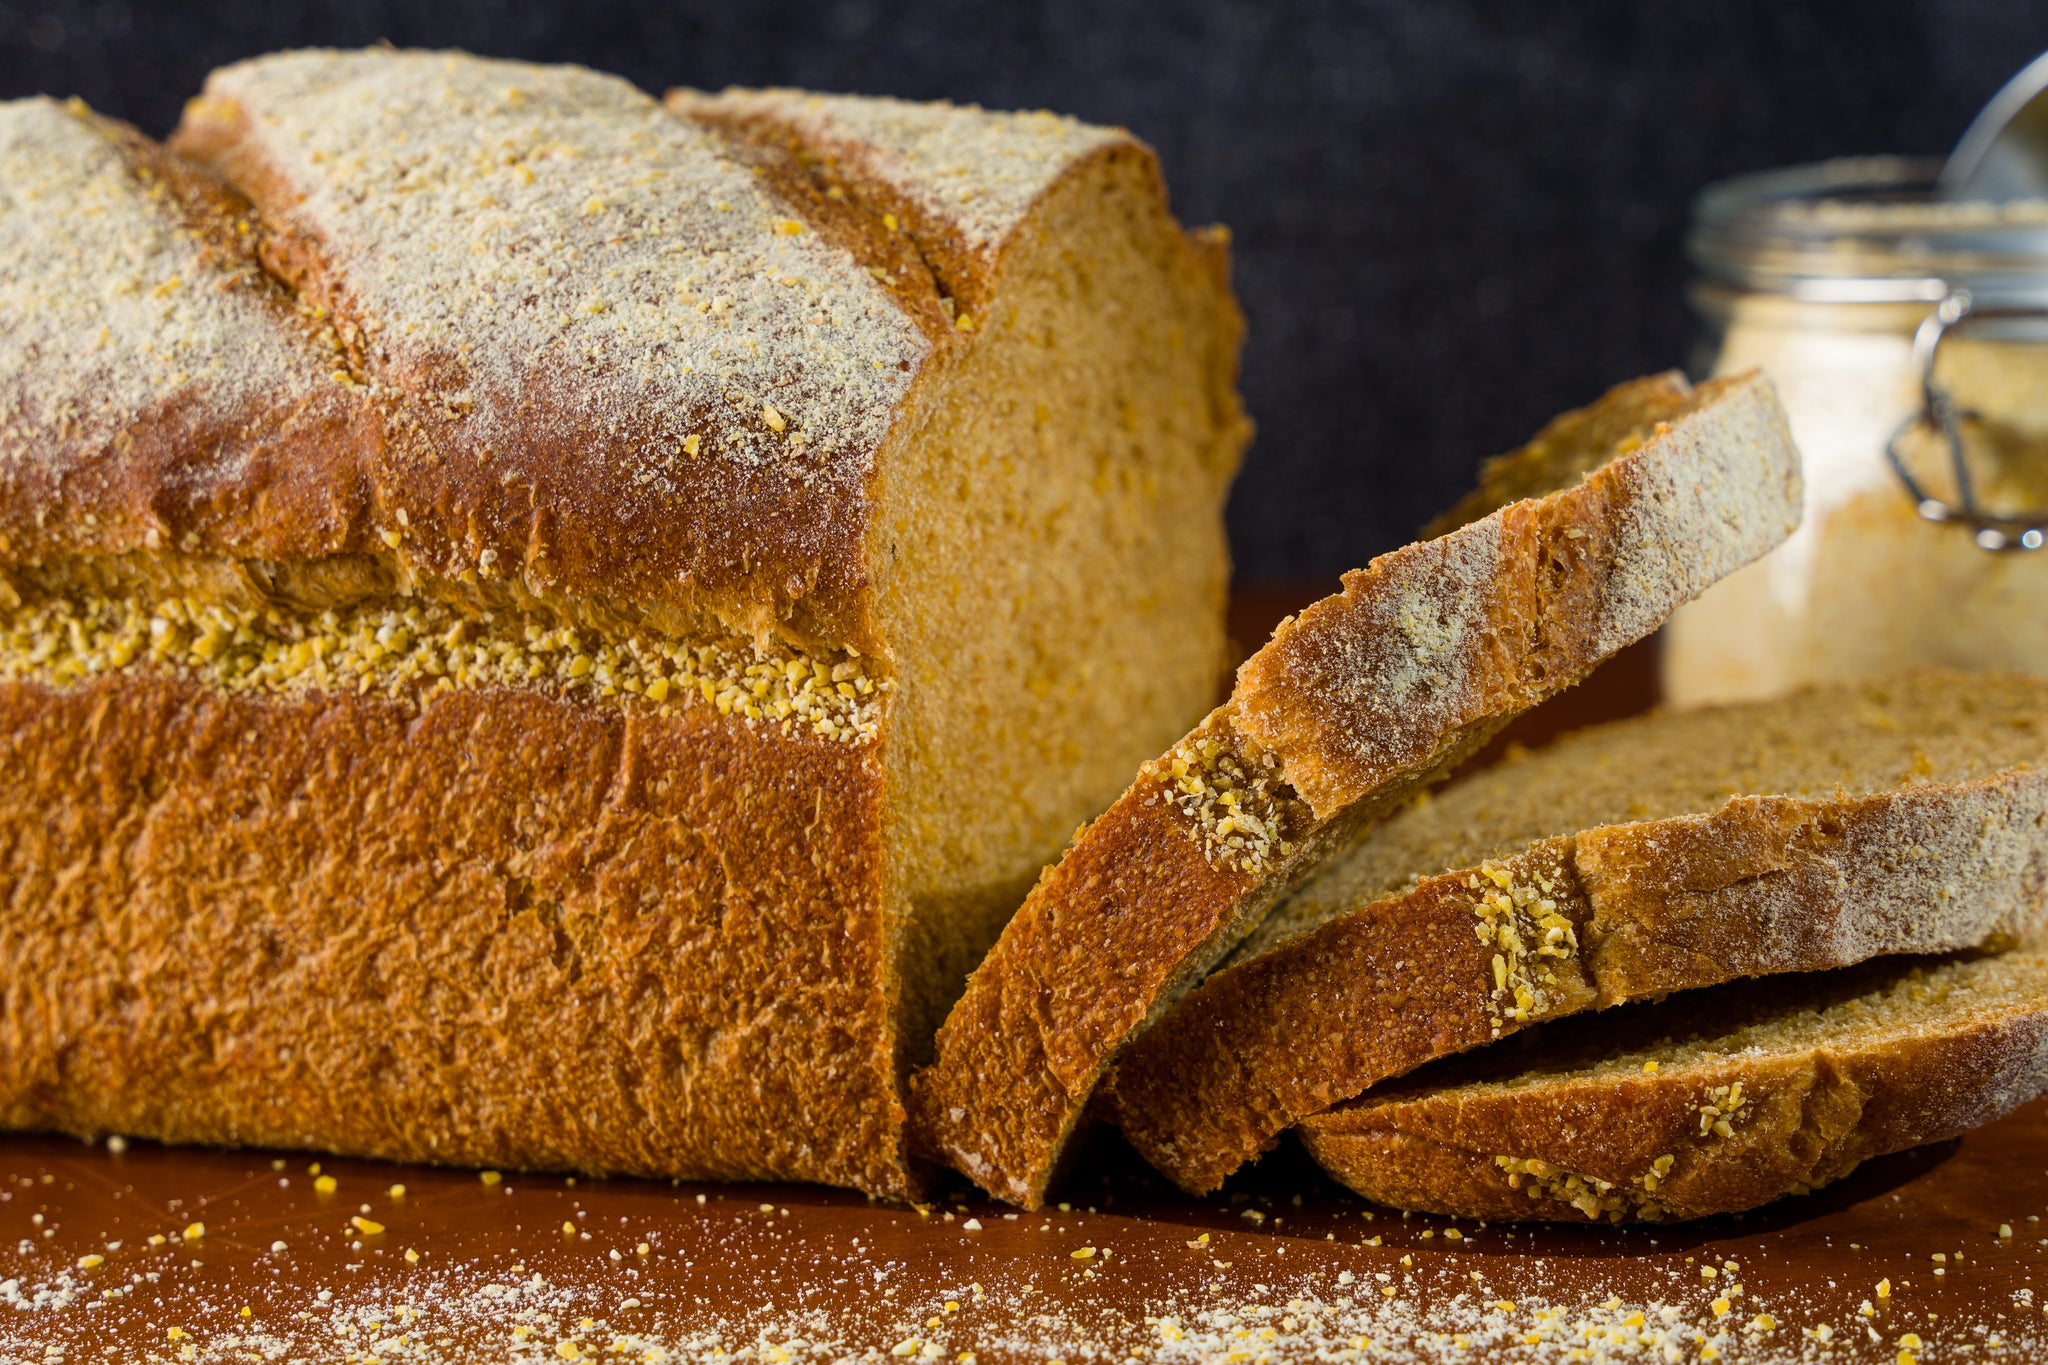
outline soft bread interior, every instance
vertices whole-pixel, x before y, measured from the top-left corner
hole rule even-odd
[[[1090,159],[1058,182],[1016,236],[989,293],[994,310],[972,320],[971,342],[915,437],[882,475],[874,573],[897,685],[891,732],[894,850],[911,916],[904,948],[906,1049],[918,1060],[969,972],[1078,823],[1111,802],[1143,759],[1166,748],[1212,704],[1224,668],[1223,609],[1229,571],[1220,510],[1247,431],[1233,391],[1239,323],[1222,281],[1218,249],[1183,233],[1166,212],[1151,158],[1127,146]]]
[[[1402,888],[1418,877],[1510,855],[1537,840],[1607,825],[1713,811],[1732,796],[1774,794],[1815,797],[1861,794],[1916,783],[1981,777],[2048,754],[2048,688],[2034,678],[1929,673],[1850,686],[1810,690],[1774,700],[1699,711],[1658,713],[1577,732],[1535,752],[1514,751],[1507,759],[1399,812],[1322,870],[1274,913],[1241,952],[1246,957]]]

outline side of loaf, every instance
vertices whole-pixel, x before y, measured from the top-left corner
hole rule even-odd
[[[1880,954],[1949,952],[2032,932],[2048,913],[2048,683],[2028,678],[1931,673],[1897,680],[1818,688],[1772,702],[1647,717],[1593,728],[1468,779],[1437,799],[1400,812],[1306,886],[1245,947],[1245,957],[1210,978],[1125,1052],[1104,1095],[1109,1113],[1145,1158],[1191,1192],[1206,1193],[1301,1120],[1440,1056],[1480,1046],[1542,1020],[1751,976],[1843,967]]]
[[[1334,1177],[1368,1198],[1400,1207],[1494,1220],[1664,1221],[1744,1210],[1841,1179],[1865,1160],[1956,1135],[1997,1118],[2048,1090],[2048,955],[2036,948],[1965,961],[1886,963],[1801,980],[1766,1002],[1728,987],[1704,1001],[1677,1000],[1559,1026],[1574,1036],[1547,1040],[1539,1029],[1517,1039],[1536,1045],[1485,1066],[1483,1075],[1368,1097],[1311,1119],[1299,1130],[1308,1149]]]
[[[1236,945],[1287,890],[1370,823],[1477,748],[1515,713],[1574,682],[1601,659],[1651,631],[1673,607],[1780,540],[1797,520],[1798,462],[1768,382],[1751,375],[1695,389],[1669,375],[1620,387],[1591,408],[1556,421],[1515,462],[1548,469],[1560,491],[1495,509],[1448,535],[1386,555],[1345,578],[1344,591],[1305,610],[1240,668],[1231,698],[1140,775],[1039,880],[940,1029],[935,1063],[912,1078],[915,1140],[1001,1198],[1034,1207],[1113,1056]]]
[[[0,412],[0,752],[14,780],[1,795],[0,1125],[321,1148],[403,1159],[832,1183],[912,1194],[904,1080],[970,966],[1067,831],[1210,704],[1223,656],[1223,498],[1248,432],[1233,389],[1240,328],[1219,240],[1173,222],[1152,153],[1126,134],[1053,117],[874,101],[755,100],[743,130],[707,95],[659,101],[587,70],[392,51],[283,53],[215,72],[167,150],[74,104],[0,105]],[[839,174],[848,147],[894,177]]]

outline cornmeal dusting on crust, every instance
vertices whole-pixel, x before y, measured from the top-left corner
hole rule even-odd
[[[977,255],[990,259],[1052,181],[1078,158],[1098,148],[1129,140],[1122,130],[1089,125],[1072,118],[1043,111],[1007,113],[945,103],[915,103],[887,98],[824,95],[790,89],[732,90],[710,97],[683,95],[743,115],[765,115],[787,123],[810,144],[828,148],[886,184],[926,219],[943,224]],[[888,223],[916,233],[923,223]]]
[[[860,497],[877,448],[929,345],[879,281],[818,232],[787,231],[789,209],[705,127],[673,116],[628,82],[573,66],[539,66],[438,53],[308,51],[265,57],[215,72],[187,122],[230,122],[241,112],[256,155],[301,196],[288,214],[319,241],[361,317],[359,332],[345,332],[372,376],[445,374],[433,386],[484,442],[529,439],[536,421],[564,435],[645,433],[625,459],[652,489],[665,492],[692,458],[771,466],[802,482],[829,481]],[[735,420],[707,425],[708,412],[731,412]],[[738,420],[771,411],[782,421]]]
[[[1147,766],[1165,802],[1188,819],[1188,834],[1199,843],[1208,861],[1255,877],[1269,869],[1274,856],[1292,855],[1294,843],[1285,836],[1290,808],[1298,804],[1275,773],[1244,755],[1226,738],[1201,733],[1184,740],[1165,757]]]
[[[184,224],[166,189],[148,179],[108,125],[97,122],[82,105],[35,98],[0,104],[0,307],[8,337],[0,352],[0,464],[46,448],[52,431],[67,445],[88,449],[112,437],[143,408],[203,389],[209,401],[230,409],[257,396],[255,385],[290,382],[286,377],[315,372],[310,347],[303,365],[249,365],[247,357],[296,343],[276,322],[278,303],[252,260],[223,257]]]
[[[1660,1221],[1666,1210],[1646,1193],[1654,1184],[1638,1189],[1618,1185],[1593,1177],[1573,1173],[1539,1159],[1496,1155],[1493,1162],[1504,1174],[1509,1188],[1523,1191],[1531,1200],[1548,1199],[1570,1205],[1591,1221],[1622,1222],[1632,1216],[1643,1221]],[[1653,1182],[1659,1174],[1654,1168],[1645,1177]],[[1671,1158],[1659,1158],[1667,1172]]]
[[[59,598],[0,614],[0,679],[39,678],[61,687],[128,667],[180,667],[230,691],[375,693],[424,700],[459,687],[520,686],[585,698],[634,697],[668,715],[682,705],[704,705],[753,723],[851,745],[875,738],[889,679],[870,677],[861,658],[850,653],[818,656],[737,642],[694,643],[635,637],[602,638],[592,631],[542,623],[507,612],[468,616],[431,601],[302,613],[216,605],[179,597],[152,604],[138,598],[69,600]]]
[[[1493,946],[1492,1034],[1497,1039],[1508,1022],[1530,1023],[1555,1001],[1549,991],[1557,986],[1556,964],[1576,957],[1579,946],[1573,922],[1559,910],[1555,886],[1547,876],[1518,881],[1506,867],[1489,860],[1466,878],[1466,887],[1478,893],[1473,906],[1476,915],[1475,932],[1480,942]]]

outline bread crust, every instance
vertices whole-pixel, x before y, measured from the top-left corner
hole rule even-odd
[[[1762,554],[1796,524],[1801,496],[1796,453],[1767,380],[1750,374],[1691,391],[1670,375],[1624,386],[1602,402],[1636,402],[1660,387],[1671,415],[1643,443],[1564,491],[1506,507],[1437,540],[1400,549],[1345,577],[1344,590],[1280,626],[1270,643],[1240,667],[1233,696],[1175,751],[1208,736],[1232,748],[1250,771],[1270,773],[1282,789],[1267,819],[1278,831],[1263,859],[1217,852],[1161,797],[1175,754],[1145,764],[1133,786],[1042,877],[939,1032],[935,1063],[912,1077],[913,1140],[999,1197],[1030,1208],[1041,1203],[1061,1151],[1115,1053],[1233,947],[1323,854],[1476,747],[1519,711],[1570,684],[1732,567]]]
[[[2048,1089],[2048,992],[2028,1007],[1947,1022],[1912,1035],[1723,1059],[1669,1074],[1579,1077],[1519,1090],[1474,1095],[1436,1092],[1376,1101],[1370,1097],[1314,1117],[1299,1128],[1304,1145],[1332,1176],[1367,1198],[1397,1207],[1493,1220],[1656,1221],[1737,1212],[1838,1180],[1865,1160],[1953,1136],[1996,1119]],[[1726,1133],[1702,1128],[1701,1111],[1719,1089],[1741,1085],[1742,1113]],[[1497,1158],[1504,1155],[1552,1166],[1549,1189],[1523,1176],[1513,1186]],[[1605,1209],[1591,1192],[1559,1189],[1571,1176],[1613,1187]],[[1668,1156],[1664,1174],[1646,1189],[1643,1176]]]
[[[976,319],[990,299],[1004,249],[1044,188],[1046,165],[1078,165],[1102,155],[1140,158],[1158,181],[1157,157],[1124,130],[1083,125],[1048,114],[988,115],[977,107],[826,94],[783,88],[728,88],[715,94],[683,88],[668,91],[666,107],[749,143],[783,149],[846,204],[859,205],[885,243],[902,251],[950,304],[950,319]],[[965,167],[974,167],[974,183],[947,191]]]
[[[79,558],[168,553],[241,556],[256,560],[340,554],[372,544],[370,506],[357,469],[399,437],[388,402],[335,383],[315,326],[293,314],[289,298],[256,259],[263,229],[246,202],[202,169],[171,155],[125,125],[46,99],[6,106],[5,148],[25,203],[18,218],[48,224],[9,234],[9,284],[33,289],[40,281],[54,297],[44,316],[62,317],[70,292],[100,287],[119,300],[162,292],[182,316],[200,320],[152,339],[145,351],[176,356],[158,375],[119,346],[72,345],[89,338],[42,333],[35,313],[16,321],[14,359],[0,373],[0,571]],[[89,204],[110,222],[127,210],[130,228],[109,256],[73,242],[73,259],[57,261],[41,253],[37,236]],[[163,265],[163,279],[104,275],[130,256]],[[110,308],[77,320],[93,333],[119,322]],[[74,271],[96,272],[89,282],[38,278]],[[36,187],[59,202],[28,199]]]
[[[1274,949],[1215,973],[1124,1052],[1104,1090],[1105,1109],[1141,1154],[1187,1191],[1205,1195],[1301,1121],[1436,1058],[1467,1050],[1546,1019],[1746,977],[1843,967],[1880,954],[1956,951],[2030,930],[2048,914],[2048,769],[2015,769],[1974,780],[1924,784],[1858,797],[1739,796],[1712,812],[1598,828],[1541,842],[1496,866],[1518,885],[1539,880],[1577,931],[1578,950],[1555,965],[1561,978],[1539,1009],[1518,1020],[1498,1005],[1491,942],[1474,936],[1476,898],[1495,887],[1476,868],[1457,869],[1328,921]]]
[[[418,436],[414,457],[373,448],[352,473],[376,508],[409,510],[401,555],[415,573],[450,579],[476,568],[483,554],[537,592],[654,604],[743,630],[880,648],[868,579],[868,480],[898,433],[893,417],[951,339],[866,272],[894,261],[849,215],[833,215],[825,232],[803,215],[821,203],[790,192],[797,180],[752,175],[749,159],[704,124],[672,118],[624,82],[587,72],[464,59],[443,68],[434,54],[288,53],[218,69],[188,108],[171,146],[221,172],[276,228],[266,262],[304,298],[333,315],[348,360],[364,382],[403,394],[402,424]],[[686,245],[698,222],[683,206],[727,202],[708,247],[759,255],[758,269],[819,277],[833,304],[819,313],[847,366],[891,378],[816,417],[805,409],[802,383],[760,386],[737,375],[723,394],[715,382],[647,389],[624,361],[588,361],[569,341],[528,357],[506,352],[521,342],[508,330],[405,330],[395,324],[410,309],[432,316],[432,300],[409,301],[412,282],[379,266],[410,245],[406,227],[388,214],[395,188],[320,150],[318,119],[355,106],[387,105],[399,121],[444,82],[453,106],[430,117],[515,139],[523,106],[553,100],[566,112],[532,119],[533,136],[587,137],[586,109],[621,129],[647,174],[688,179],[689,195],[674,201]],[[681,270],[656,267],[667,242],[635,222],[608,228],[606,191],[623,195],[629,175],[568,184],[551,171],[537,184],[600,207],[578,217],[573,204],[542,198],[510,231],[557,234],[615,271],[659,271],[672,299]],[[431,124],[413,123],[421,191],[470,168],[454,154],[441,158]],[[795,426],[771,432],[762,410],[779,398],[785,423],[835,422],[812,434],[830,456],[776,455]],[[719,347],[715,323],[672,344],[710,366]],[[753,331],[802,329],[775,299]],[[520,204],[500,174],[481,178],[470,193]],[[516,265],[521,237],[477,236]],[[507,85],[532,90],[529,98],[472,110]],[[594,300],[586,331],[603,323],[603,311],[639,302]],[[810,229],[785,235],[771,260],[780,220]],[[451,277],[437,287],[466,295],[471,282]],[[606,333],[590,344],[616,351],[621,341]],[[682,442],[694,434],[701,454],[686,455]],[[381,82],[403,80],[403,100]]]
[[[48,410],[0,384],[0,564],[159,551],[287,563],[354,555],[394,584],[494,580],[527,597],[607,608],[676,635],[720,631],[884,652],[870,572],[874,473],[913,432],[971,334],[961,329],[913,235],[885,229],[879,207],[829,197],[764,111],[743,122],[678,99],[673,115],[623,82],[589,72],[416,53],[302,53],[263,57],[215,71],[164,150],[110,120],[74,112],[120,146],[145,194],[168,188],[195,247],[178,297],[203,314],[232,292],[258,334],[235,352],[250,381],[232,402],[202,377],[88,423],[74,419],[81,393]],[[403,77],[424,92],[443,82],[477,135],[501,135],[517,111],[474,109],[464,102],[524,85],[577,113],[646,125],[633,149],[656,175],[688,179],[674,206],[702,205],[718,232],[698,242],[696,219],[669,234],[696,251],[754,252],[764,273],[806,279],[809,291],[758,286],[770,300],[816,296],[814,306],[772,305],[751,333],[663,339],[653,352],[691,350],[706,375],[749,336],[824,339],[763,385],[678,384],[633,398],[634,362],[649,353],[641,336],[600,335],[592,344],[620,358],[584,365],[579,341],[531,357],[502,354],[514,341],[487,329],[436,342],[398,317],[408,282],[369,279],[406,234],[374,217],[403,194],[350,176],[339,157],[311,154],[305,122],[337,90],[400,121],[413,116],[381,82]],[[630,175],[554,190],[575,201],[519,205],[510,171],[474,190],[478,202],[500,200],[516,234],[566,236],[593,259],[608,251],[658,274],[670,294],[690,269],[657,231],[607,229],[602,189],[623,190]],[[1013,232],[1051,187],[1095,157],[1123,157],[1157,185],[1157,158],[1127,134],[1062,120],[1013,182],[1017,202],[972,260],[975,307],[990,296]],[[594,298],[595,314],[564,324],[564,338],[619,311]],[[891,195],[933,195],[912,164]],[[888,375],[861,392],[833,373]],[[575,134],[539,119],[534,136]],[[422,146],[421,180],[438,165]],[[959,111],[923,110],[942,125]]]
[[[1668,413],[1642,447],[1609,462],[1563,492],[1512,503],[1456,531],[1384,556],[1345,576],[1343,593],[1310,606],[1241,667],[1233,699],[1238,727],[1259,749],[1277,756],[1289,782],[1323,820],[1406,774],[1431,765],[1449,737],[1525,709],[1578,679],[1594,663],[1653,631],[1672,610],[1785,536],[1798,521],[1798,458],[1770,383],[1753,371],[1687,391],[1682,380],[1660,375],[1619,387],[1593,406]]]
[[[461,689],[414,707],[376,696],[234,696],[179,675],[143,673],[58,691],[34,682],[0,683],[0,750],[14,779],[0,795],[8,908],[0,949],[13,966],[0,988],[0,1124],[195,1142],[303,1146],[408,1160],[699,1177],[819,1180],[902,1196],[911,1193],[889,1030],[880,759],[876,748],[792,738],[696,707],[664,718],[504,689]]]

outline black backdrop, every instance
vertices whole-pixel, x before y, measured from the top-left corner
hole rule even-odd
[[[1585,401],[1611,381],[1686,360],[1691,338],[1681,243],[1690,196],[1708,180],[1739,171],[1847,153],[1945,150],[1996,86],[2048,43],[2048,2],[2020,0],[1356,0],[1352,3],[1096,0],[964,4],[940,0],[517,0],[144,3],[140,0],[0,0],[0,94],[69,93],[162,134],[212,65],[277,47],[312,44],[456,45],[495,55],[580,62],[621,73],[647,87],[772,83],[1062,110],[1132,128],[1161,149],[1181,216],[1235,228],[1238,285],[1251,322],[1243,385],[1260,430],[1230,512],[1242,580],[1324,578],[1399,542],[1462,489],[1477,457],[1512,445],[1553,411]]]

